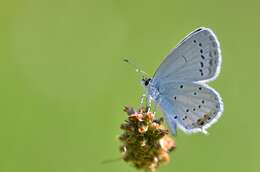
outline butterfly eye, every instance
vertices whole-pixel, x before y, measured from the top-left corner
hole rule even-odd
[[[151,79],[149,78],[145,80],[144,84],[146,87],[149,83]]]

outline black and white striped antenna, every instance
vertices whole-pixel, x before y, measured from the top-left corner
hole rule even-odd
[[[125,59],[127,58],[123,59],[123,61],[129,64],[134,68],[137,73],[140,73],[145,75],[148,76],[148,74],[139,68],[138,67],[134,62],[133,64],[130,60],[129,62],[129,59]]]

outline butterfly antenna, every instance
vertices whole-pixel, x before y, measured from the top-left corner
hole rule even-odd
[[[118,158],[112,159],[102,161],[101,164],[107,164],[115,162],[122,160],[122,157]]]
[[[138,69],[138,66],[134,63],[133,63],[127,59],[123,59],[123,61],[129,64],[134,68],[135,68],[135,70],[137,73],[141,73],[147,76],[149,76],[147,73],[142,70],[141,71],[139,67]]]

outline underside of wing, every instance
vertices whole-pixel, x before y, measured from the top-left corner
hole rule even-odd
[[[166,57],[159,67],[155,74],[153,78],[156,83],[165,84],[165,82],[178,81],[189,81],[193,82],[200,81],[206,82],[212,80],[216,78],[219,72],[221,63],[221,55],[219,42],[216,36],[210,29],[206,28],[199,28],[193,32],[188,35],[185,39],[178,44],[176,48],[172,50],[170,54]]]
[[[223,104],[219,95],[216,91],[206,85],[202,84],[180,82],[172,84],[167,86],[171,88],[171,89],[166,88],[165,91],[162,90],[160,103],[159,104],[166,116],[166,120],[167,120],[171,128],[172,121],[176,122],[178,127],[187,133],[206,132],[206,129],[210,127],[214,123],[216,122],[221,115],[223,111]]]

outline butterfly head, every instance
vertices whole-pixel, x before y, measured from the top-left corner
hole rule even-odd
[[[147,87],[149,84],[151,80],[151,78],[149,78],[143,77],[141,81],[142,85],[145,87]]]

